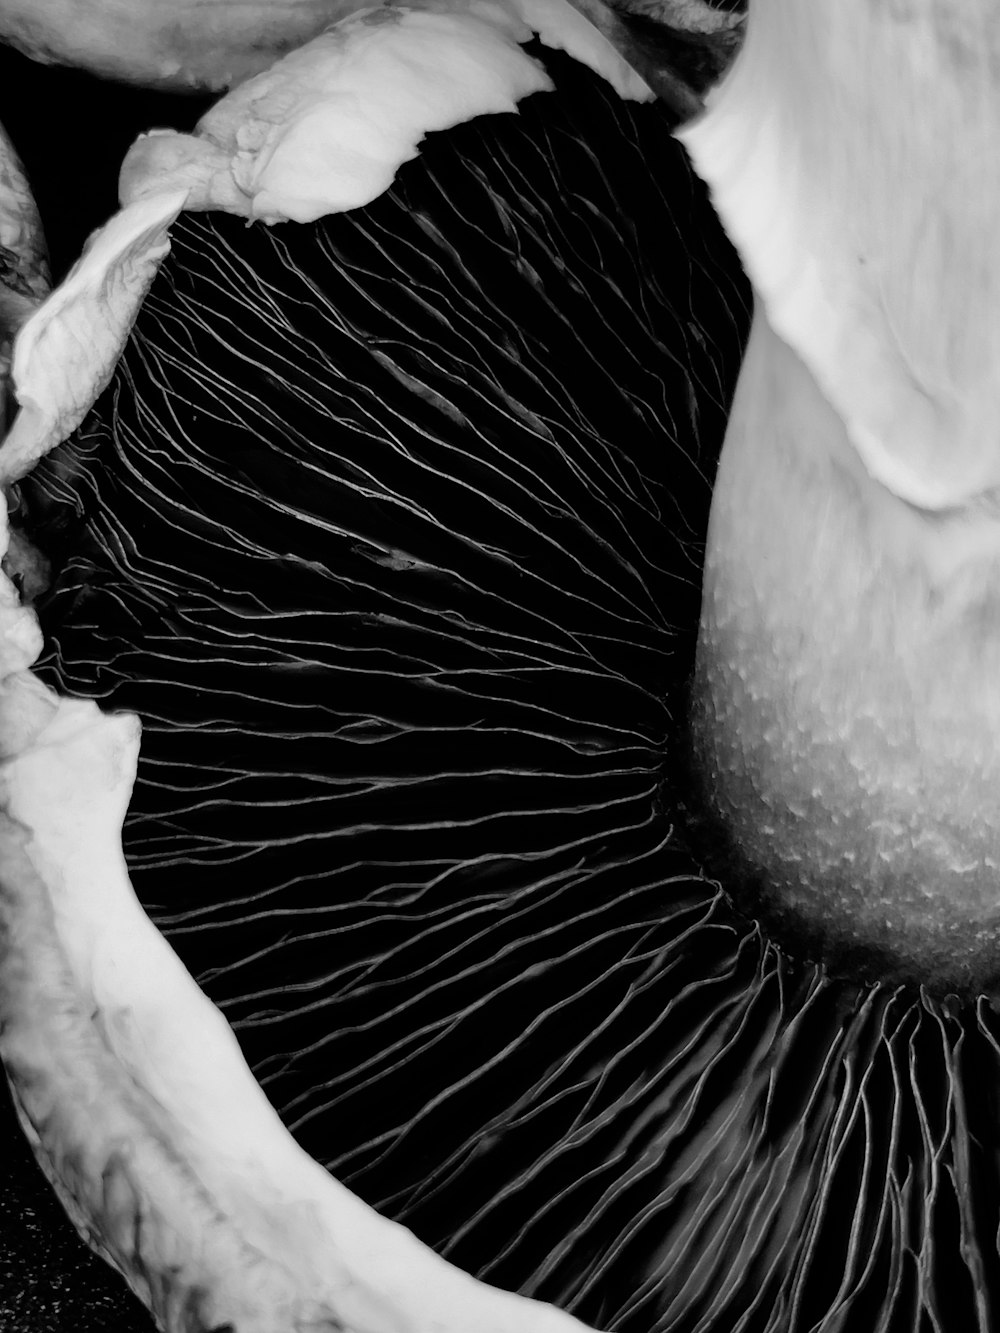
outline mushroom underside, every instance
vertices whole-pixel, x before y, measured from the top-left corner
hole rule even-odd
[[[53,563],[53,585],[36,603],[47,644],[37,671],[61,692],[140,715],[144,741],[123,844],[144,908],[234,1027],[255,1074],[299,1142],[353,1190],[474,1275],[564,1305],[593,1327],[636,1330],[990,1329],[997,1286],[995,1133],[1000,1057],[993,1008],[832,979],[814,964],[792,960],[734,912],[687,837],[680,733],[694,648],[701,556],[713,473],[748,320],[748,289],[660,107],[624,105],[569,60],[541,51],[558,91],[430,139],[385,196],[358,213],[270,230],[210,214],[183,218],[112,383],[82,427],[19,486],[17,520]]]

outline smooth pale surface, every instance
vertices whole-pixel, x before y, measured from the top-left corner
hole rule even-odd
[[[974,989],[995,986],[1000,970],[1000,529],[995,501],[1000,475],[1000,256],[995,241],[1000,179],[991,165],[1000,119],[1000,11],[987,1],[760,0],[751,7],[747,44],[703,119],[682,133],[753,279],[759,302],[713,494],[694,697],[694,739],[708,802],[752,880],[751,909],[762,900],[824,957],[860,967],[866,980],[892,976]]]
[[[363,0],[251,0],[29,0],[0,0],[0,39],[41,61],[77,65],[100,75],[152,87],[196,91],[224,90],[268,68],[279,58],[317,35],[329,24],[367,6]],[[563,0],[510,0],[511,6],[536,28],[542,40],[592,64],[595,41],[592,25],[580,15],[575,22],[563,12],[572,7]],[[650,17],[680,30],[700,34],[736,27],[740,18],[717,13],[701,0],[663,0]],[[615,84],[635,79],[609,49],[597,58]],[[603,0],[575,0],[578,10],[614,19],[614,10]],[[472,12],[483,7],[482,0],[470,0],[460,7]]]
[[[994,238],[1000,203],[1000,175],[994,166],[1000,121],[1000,11],[991,0],[753,0],[746,44],[703,118],[681,133],[764,302],[773,327],[802,357],[846,424],[849,437],[871,475],[912,504],[938,511],[973,500],[991,504],[1000,479],[1000,320],[1000,252]]]
[[[555,49],[563,50],[604,77],[623,98],[640,101],[652,100],[653,93],[645,82],[578,6],[568,0],[512,0],[516,10],[543,43]]]
[[[339,24],[223,99],[201,120],[196,135],[154,134],[140,139],[122,166],[120,193],[124,203],[167,189],[189,189],[188,206],[222,209],[273,222],[289,218],[302,222],[369,202],[387,188],[400,164],[416,155],[418,141],[430,130],[447,128],[480,113],[513,111],[519,98],[551,86],[543,70],[520,49],[532,33],[506,5],[481,5],[482,14],[387,8],[368,10]]]
[[[341,22],[222,100],[202,118],[193,136],[166,132],[142,136],[127,156],[119,179],[123,204],[163,190],[188,189],[187,207],[220,209],[272,223],[288,219],[302,222],[369,203],[387,188],[402,163],[415,157],[424,134],[448,128],[482,114],[515,111],[518,100],[552,86],[542,67],[520,48],[536,33],[548,45],[562,48],[606,77],[621,95],[648,101],[653,94],[600,34],[565,0],[421,0],[415,4],[375,6]]]
[[[149,86],[183,90],[222,90],[266,68],[289,50],[316,35],[326,24],[360,7],[355,0],[200,0],[0,0],[0,38],[38,60],[80,66],[100,75]]]
[[[920,513],[871,479],[808,368],[758,312],[739,382],[713,497],[695,689],[694,732],[706,792],[745,863],[763,874],[762,896],[771,909],[816,937],[834,957],[867,952],[865,979],[892,976],[972,987],[991,983],[1000,949],[1000,692],[1000,531],[990,515]]]

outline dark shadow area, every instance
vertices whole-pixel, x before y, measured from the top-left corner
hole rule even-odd
[[[154,1333],[153,1321],[113,1270],[91,1254],[77,1234],[39,1168],[20,1129],[5,1079],[0,1078],[0,1313],[0,1327],[7,1333],[118,1333]]]
[[[57,282],[75,261],[87,236],[116,209],[118,168],[126,151],[139,133],[156,126],[190,130],[211,103],[210,98],[150,92],[102,80],[81,71],[38,64],[10,48],[0,47],[0,118],[24,162],[45,226],[54,278]]]

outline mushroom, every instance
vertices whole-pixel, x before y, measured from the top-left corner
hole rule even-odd
[[[5,682],[6,722],[40,715],[41,733],[8,763],[3,1054],[29,1137],[75,1221],[170,1327],[293,1328],[306,1317],[353,1327],[571,1327],[641,1330],[992,1328],[997,1274],[996,1096],[1000,1057],[992,1007],[834,970],[795,937],[733,910],[741,880],[702,874],[701,812],[691,802],[683,717],[694,654],[709,487],[748,320],[747,290],[660,106],[616,93],[604,73],[511,38],[553,88],[425,139],[382,194],[345,214],[271,225],[181,208],[178,170],[214,162],[226,201],[253,207],[257,166],[275,140],[255,127],[248,167],[239,129],[146,140],[127,208],[18,345],[25,412],[1,451],[15,519],[53,560],[53,585],[34,605],[46,642],[35,665]],[[108,383],[68,435],[44,336],[104,299],[111,273],[133,326],[85,349],[92,386]],[[153,930],[130,896],[116,838],[127,800],[121,850]],[[244,1057],[298,1145],[291,1144],[240,1063]]]

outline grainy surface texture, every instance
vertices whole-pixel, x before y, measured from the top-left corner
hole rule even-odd
[[[152,1321],[113,1271],[92,1256],[77,1235],[40,1172],[21,1133],[5,1085],[0,1094],[0,1329],[11,1333],[153,1333]]]

